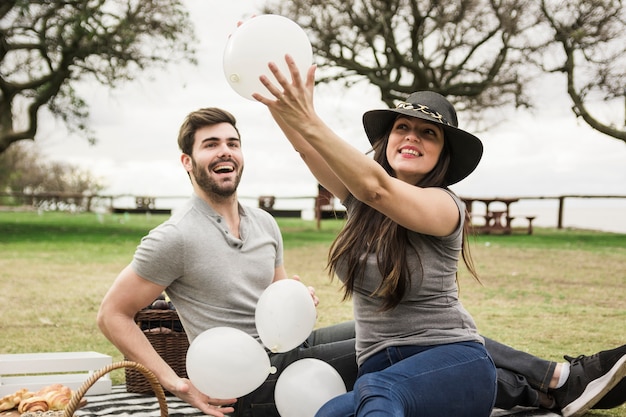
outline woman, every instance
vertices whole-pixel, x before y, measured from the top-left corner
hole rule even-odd
[[[459,302],[456,278],[459,255],[463,253],[465,209],[461,200],[446,187],[463,179],[475,169],[482,155],[482,144],[478,138],[458,128],[455,110],[445,98],[433,92],[419,92],[412,94],[396,108],[366,112],[363,117],[365,131],[373,147],[374,158],[364,155],[336,135],[316,114],[313,104],[315,66],[311,67],[304,82],[292,58],[287,56],[291,82],[272,62],[269,66],[279,85],[262,76],[261,80],[275,99],[256,94],[254,98],[267,106],[277,122],[320,183],[340,199],[347,208],[348,220],[331,247],[329,258],[329,272],[337,275],[344,285],[345,297],[353,299],[359,376],[353,391],[329,401],[318,412],[317,416],[465,416],[472,417],[489,416],[495,399],[496,371],[472,318]],[[469,256],[463,256],[470,270],[474,272]]]

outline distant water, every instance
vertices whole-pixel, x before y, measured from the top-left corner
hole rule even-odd
[[[563,217],[563,227],[597,230],[621,233],[626,233],[626,199],[590,199],[566,198],[564,202]],[[511,205],[511,215],[519,218],[513,220],[513,226],[526,227],[527,223],[526,216],[534,216],[533,225],[540,227],[558,227],[558,200],[521,200]],[[303,209],[303,218],[313,219],[313,199],[277,199],[275,207],[279,209]],[[474,211],[478,214],[484,214],[484,207],[479,203],[474,203]],[[249,205],[257,205],[256,201],[251,199],[243,201]],[[490,209],[500,209],[495,204]],[[343,208],[337,202],[336,208]]]
[[[564,203],[563,218],[563,227],[599,230],[620,233],[626,233],[626,198],[606,199],[590,199],[566,198]],[[558,200],[521,200],[511,205],[511,215],[519,218],[513,220],[513,227],[523,227],[527,226],[526,216],[534,216],[533,225],[540,227],[556,227],[558,223]],[[313,219],[314,198],[283,198],[277,197],[274,208],[285,210],[302,210],[302,216],[306,219]],[[164,197],[156,199],[156,207],[176,209],[185,201],[186,197]],[[117,199],[114,204],[118,207],[134,207],[134,199],[129,198],[125,199]],[[249,206],[257,206],[258,202],[255,198],[241,197],[242,203]],[[484,214],[484,205],[474,202],[473,212],[477,214]],[[489,207],[493,210],[504,209],[494,204]],[[341,209],[341,205],[337,203],[334,207]]]
[[[564,228],[575,228],[605,231],[620,233],[626,233],[626,199],[584,199],[566,198],[564,202],[562,224]],[[536,216],[532,224],[541,227],[558,227],[558,200],[522,200],[511,205],[511,215],[515,217]],[[527,223],[525,219],[512,221],[514,226],[525,226]]]

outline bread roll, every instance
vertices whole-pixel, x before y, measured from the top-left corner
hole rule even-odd
[[[71,391],[66,390],[51,391],[47,393],[44,398],[48,404],[49,410],[64,410],[68,404],[70,400],[71,396]]]
[[[49,406],[45,398],[40,396],[34,396],[23,400],[19,403],[18,410],[19,413],[31,412],[35,412],[40,411],[44,412],[49,410]]]
[[[34,394],[25,388],[22,388],[14,393],[7,395],[0,399],[0,412],[10,410],[18,407],[21,401],[27,398],[34,396]]]

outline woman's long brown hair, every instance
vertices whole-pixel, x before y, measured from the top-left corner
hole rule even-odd
[[[330,276],[334,277],[340,262],[345,269],[347,279],[344,283],[344,300],[351,298],[354,291],[355,283],[363,279],[365,271],[366,255],[370,253],[376,253],[379,270],[383,278],[381,284],[372,295],[381,297],[383,301],[382,310],[392,309],[400,303],[412,282],[407,261],[407,246],[411,246],[416,253],[421,265],[421,259],[416,248],[411,245],[407,236],[408,230],[383,214],[364,203],[357,201],[347,220],[346,224],[332,244],[329,253],[328,269]],[[444,147],[435,168],[416,186],[425,187],[447,187],[445,177],[450,161],[450,152],[445,140]],[[373,144],[374,159],[392,176],[396,177],[386,157],[386,150],[389,132]],[[467,238],[469,231],[469,223],[465,222],[463,231],[462,258],[471,275],[479,281],[472,259]]]

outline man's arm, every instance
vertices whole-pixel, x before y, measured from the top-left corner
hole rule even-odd
[[[98,326],[105,336],[128,358],[145,366],[153,372],[163,387],[191,405],[196,407],[207,414],[220,417],[233,411],[232,407],[219,408],[220,406],[233,403],[233,399],[223,400],[211,400],[195,388],[188,379],[180,378],[157,352],[134,321],[134,317],[137,312],[154,301],[166,288],[151,282],[138,275],[131,267],[127,266],[119,275],[103,299],[97,317]]]
[[[145,280],[138,275],[128,265],[119,275],[103,299],[98,314],[97,321],[101,331],[124,355],[130,359],[141,363],[152,371],[167,390],[175,386],[177,377],[172,370],[154,349],[134,320],[135,313],[151,303],[163,292],[165,288]]]
[[[284,265],[282,265],[275,268],[274,275],[272,282],[275,282],[282,279],[286,279],[287,278],[287,274]]]

